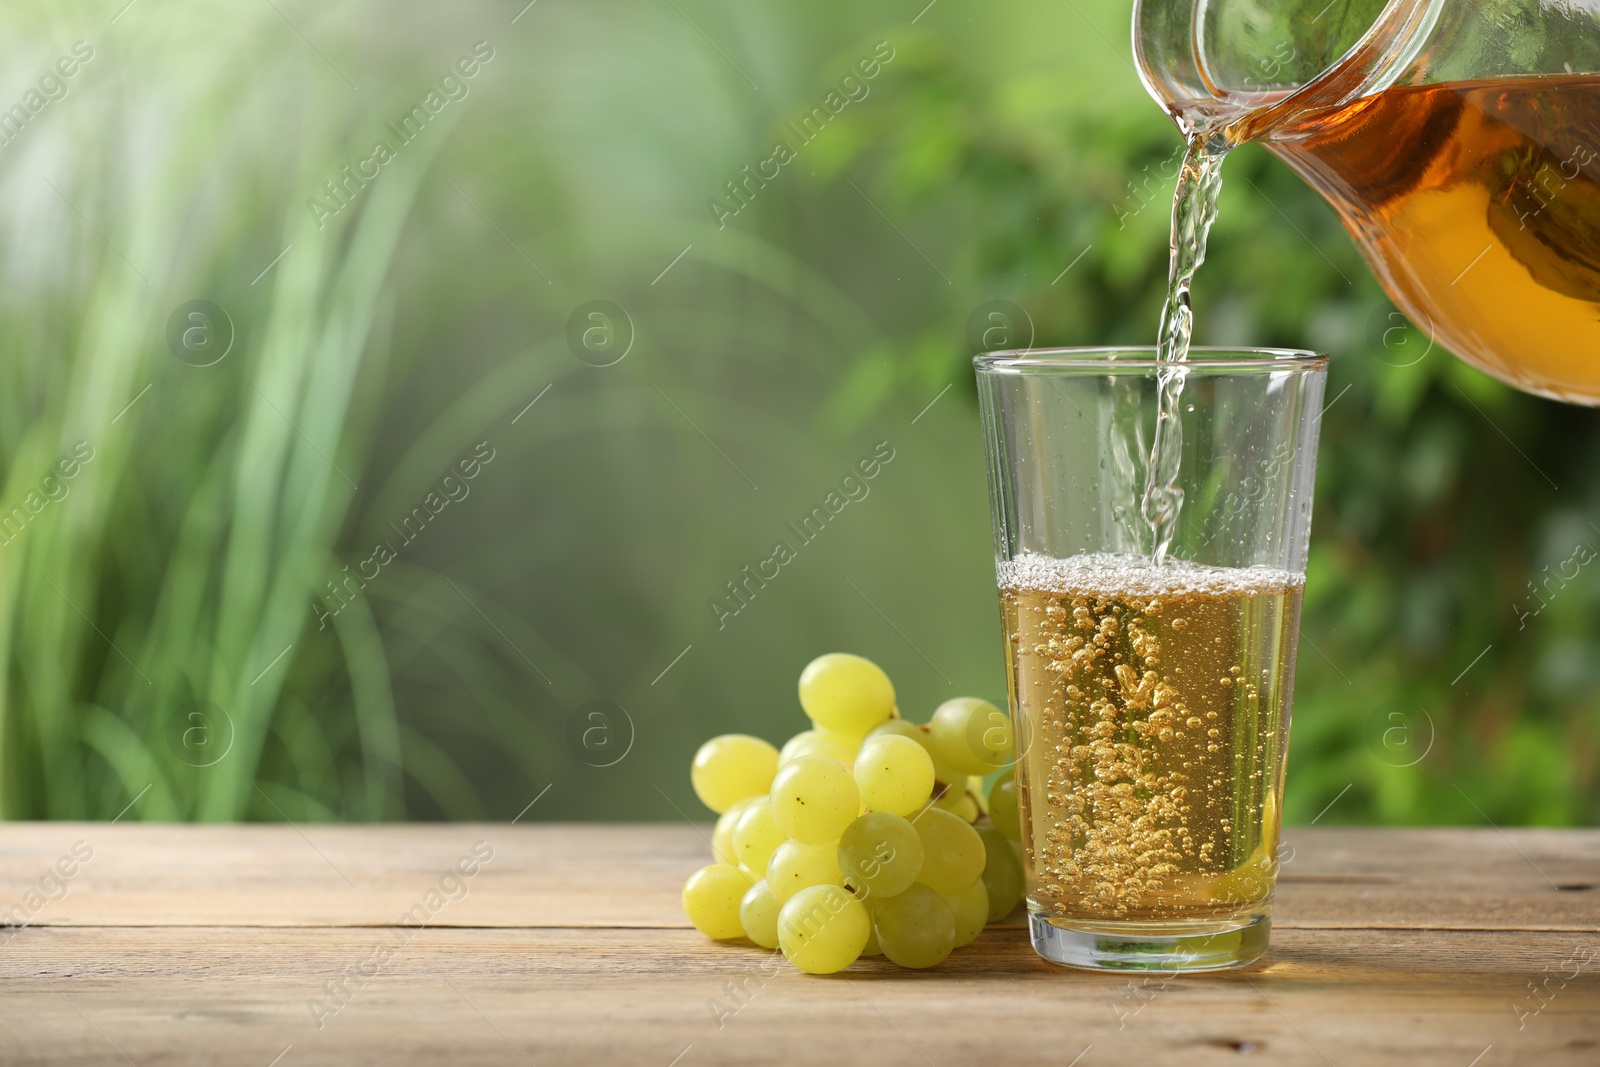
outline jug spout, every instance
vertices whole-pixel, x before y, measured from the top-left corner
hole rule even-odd
[[[1464,3],[1441,0],[1295,0],[1265,5],[1234,0],[1138,0],[1134,32],[1141,79],[1187,137],[1225,146],[1259,140],[1331,203],[1391,299],[1442,348],[1520,389],[1570,402],[1600,405],[1600,72],[1600,5],[1537,0]]]
[[[1384,90],[1407,74],[1437,26],[1447,0],[1305,0],[1263,5],[1249,0],[1135,0],[1134,47],[1138,72],[1148,92],[1164,107],[1185,136],[1222,134],[1233,144],[1260,138],[1298,113],[1335,107]]]

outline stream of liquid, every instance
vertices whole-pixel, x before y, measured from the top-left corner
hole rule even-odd
[[[1165,562],[1177,524],[1184,494],[1177,484],[1182,450],[1181,401],[1193,328],[1190,290],[1195,273],[1204,260],[1208,234],[1215,219],[1221,187],[1221,167],[1228,145],[1199,133],[1190,138],[1175,192],[1171,226],[1169,280],[1158,334],[1157,353],[1158,409],[1142,502],[1142,515],[1151,535],[1151,562],[1158,567]]]

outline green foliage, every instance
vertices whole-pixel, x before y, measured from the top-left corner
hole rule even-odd
[[[0,552],[0,815],[107,819],[139,796],[126,818],[279,819],[509,818],[541,796],[526,818],[699,818],[685,770],[699,740],[732,729],[779,739],[801,728],[793,679],[814,654],[849,649],[881,661],[914,719],[954,693],[1004,694],[967,336],[973,311],[995,299],[1026,308],[1036,344],[1148,343],[1159,306],[1176,135],[1132,75],[1123,3],[1001,4],[978,17],[941,3],[917,19],[889,5],[740,8],[613,1],[577,6],[468,4],[395,16],[366,1],[254,11],[200,1],[131,7],[112,25],[98,8],[17,5],[0,18],[10,70],[40,70],[80,37],[97,56],[0,154],[0,180],[14,209],[0,217],[0,454],[7,514],[82,440],[95,456]],[[1592,414],[1515,394],[1435,351],[1401,368],[1383,341],[1389,306],[1329,210],[1265,152],[1246,147],[1228,161],[1221,215],[1195,294],[1202,342],[1316,347],[1333,353],[1286,815],[1303,823],[1346,788],[1324,821],[1589,823],[1598,813],[1596,569],[1585,566],[1524,621],[1529,583],[1599,540]],[[496,58],[323,227],[308,205],[481,39]],[[854,102],[720,225],[709,207],[881,40],[895,53]],[[196,297],[225,307],[238,335],[225,360],[200,368],[173,358],[167,318]],[[568,317],[597,297],[626,308],[635,343],[613,367],[581,361],[568,344]],[[896,456],[812,544],[788,531],[879,440]],[[481,444],[495,456],[411,541],[392,532]],[[719,626],[710,604],[782,538],[798,555]],[[597,706],[626,757],[608,768],[573,744]],[[399,549],[374,579],[345,583],[382,541]],[[1397,700],[1413,733],[1390,733]]]

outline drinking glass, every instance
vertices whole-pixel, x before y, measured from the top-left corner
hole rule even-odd
[[[1098,969],[1212,970],[1243,965],[1266,951],[1276,873],[1283,776],[1326,358],[1306,351],[1194,349],[1185,364],[1159,364],[1152,349],[1071,349],[989,353],[974,359],[987,451],[1032,943],[1051,962]],[[1153,536],[1142,503],[1163,375],[1182,392],[1164,440],[1180,447],[1177,519],[1162,563],[1152,560]]]

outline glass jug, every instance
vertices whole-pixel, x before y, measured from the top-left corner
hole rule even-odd
[[[1564,401],[1600,406],[1600,72],[1600,0],[1136,0],[1133,37],[1141,80],[1186,136],[1221,148],[1258,140],[1305,179],[1334,207],[1387,293],[1412,321],[1455,355],[1519,389]]]

